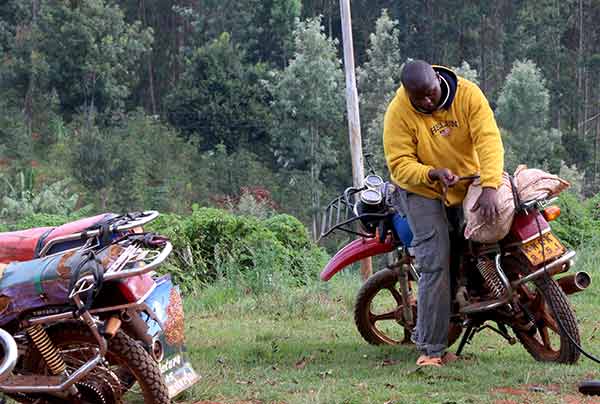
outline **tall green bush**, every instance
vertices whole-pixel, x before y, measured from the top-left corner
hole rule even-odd
[[[577,195],[569,191],[561,194],[559,198],[559,204],[561,208],[561,216],[551,224],[553,232],[565,243],[573,248],[577,248],[583,244],[598,240],[600,240],[600,194],[592,198],[582,201]]]
[[[173,243],[175,251],[167,268],[184,288],[189,290],[197,285],[210,283],[220,278],[240,276],[262,282],[249,287],[269,287],[269,282],[288,282],[292,284],[301,284],[317,274],[326,262],[327,254],[311,242],[305,227],[294,217],[287,215],[278,215],[266,220],[261,220],[255,217],[234,215],[219,209],[194,207],[191,216],[167,215],[160,216],[151,228],[155,231],[169,236]]]

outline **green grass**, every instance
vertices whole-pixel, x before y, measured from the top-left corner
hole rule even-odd
[[[600,366],[583,357],[575,366],[545,364],[534,361],[520,344],[510,346],[505,340],[489,331],[479,333],[465,351],[466,360],[438,369],[418,369],[415,364],[417,354],[412,346],[371,346],[363,341],[355,328],[352,316],[353,301],[360,285],[358,277],[343,273],[328,283],[313,283],[303,288],[274,288],[271,293],[256,295],[235,289],[232,285],[210,286],[187,298],[187,344],[194,366],[203,379],[179,400],[191,403],[203,400],[221,403],[380,403],[563,403],[572,398],[581,402],[597,402],[576,393],[576,383],[585,378],[600,378]],[[600,356],[600,318],[599,314],[600,293],[594,283],[586,292],[571,297],[580,323],[584,348]],[[511,394],[502,388],[521,388],[524,394]]]

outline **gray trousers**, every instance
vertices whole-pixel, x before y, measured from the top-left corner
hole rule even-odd
[[[412,247],[420,277],[418,284],[417,311],[417,322],[412,338],[420,352],[429,356],[438,357],[443,355],[447,347],[451,301],[450,264],[450,240],[449,231],[451,227],[448,217],[448,210],[452,209],[452,217],[460,217],[459,208],[446,208],[441,200],[427,198],[402,190],[398,190],[397,202],[398,206],[406,216],[413,235]]]

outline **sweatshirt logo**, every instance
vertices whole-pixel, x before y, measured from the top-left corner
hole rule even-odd
[[[447,120],[445,121],[441,121],[437,123],[431,127],[431,132],[434,136],[438,134],[444,137],[448,137],[451,134],[452,128],[456,128],[460,125],[458,125],[458,121],[454,120]]]

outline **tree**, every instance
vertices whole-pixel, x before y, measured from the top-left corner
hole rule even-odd
[[[560,170],[560,144],[561,134],[559,130],[549,127],[549,103],[550,95],[541,72],[533,62],[525,60],[515,62],[510,73],[506,78],[505,85],[500,94],[496,114],[499,124],[505,131],[505,143],[510,152],[506,155],[512,155],[516,161],[508,161],[510,167],[518,163],[525,163],[532,166],[542,166],[556,171]]]
[[[86,0],[79,2],[76,8],[61,0],[34,1],[32,22],[24,32],[23,41],[15,43],[10,51],[11,55],[20,56],[17,60],[25,67],[13,70],[12,83],[29,83],[20,90],[22,99],[33,99],[32,90],[48,94],[55,90],[58,95],[62,113],[69,117],[82,110],[96,110],[102,113],[123,108],[126,99],[137,80],[135,69],[141,56],[148,48],[152,40],[151,31],[142,30],[139,23],[128,24],[121,9],[116,5],[110,5],[105,0]]]
[[[268,144],[268,134],[266,126],[270,119],[268,105],[269,95],[263,83],[267,73],[262,65],[248,65],[243,62],[243,50],[231,41],[229,34],[223,33],[219,38],[196,50],[186,63],[185,71],[178,85],[166,100],[167,115],[172,125],[182,131],[188,139],[194,139],[201,152],[211,150],[218,144],[224,144],[229,152],[252,147],[257,154],[266,153],[262,148]]]
[[[295,54],[284,71],[280,73],[275,73],[271,82],[274,99],[273,107],[274,113],[273,125],[271,130],[275,152],[281,166],[287,169],[296,169],[305,172],[310,178],[310,188],[306,193],[310,198],[313,236],[317,234],[316,223],[320,208],[320,200],[322,184],[321,179],[322,170],[325,165],[336,163],[337,152],[334,146],[342,133],[343,104],[343,77],[339,59],[336,53],[336,42],[326,37],[319,18],[298,23],[295,32]]]
[[[87,200],[102,209],[113,209],[119,211],[154,209],[166,211],[182,211],[188,208],[193,195],[195,173],[193,167],[198,158],[196,150],[178,136],[177,131],[139,109],[125,116],[119,124],[104,128],[89,125],[89,120],[84,117],[69,126],[70,133],[66,136],[63,154],[71,166],[71,171],[77,180],[84,188]]]
[[[69,148],[71,153],[70,158],[71,170],[74,176],[86,189],[95,204],[103,210],[107,209],[112,195],[116,192],[122,192],[118,188],[111,185],[121,182],[134,168],[135,162],[128,158],[122,158],[123,149],[119,139],[91,124],[90,119],[86,119],[74,128],[74,136],[70,137],[73,145]]]
[[[479,81],[478,74],[477,70],[473,69],[467,61],[463,61],[459,67],[452,67],[451,69],[458,75],[477,84],[479,84]]]
[[[383,118],[387,107],[400,84],[400,75],[402,67],[402,62],[399,39],[398,21],[390,19],[388,12],[384,9],[376,23],[375,32],[370,35],[370,45],[367,51],[367,58],[362,67],[358,69],[358,85],[360,92],[361,121],[366,127],[364,139],[366,153],[371,154],[379,172],[383,172],[385,165],[382,140],[383,128]]]

